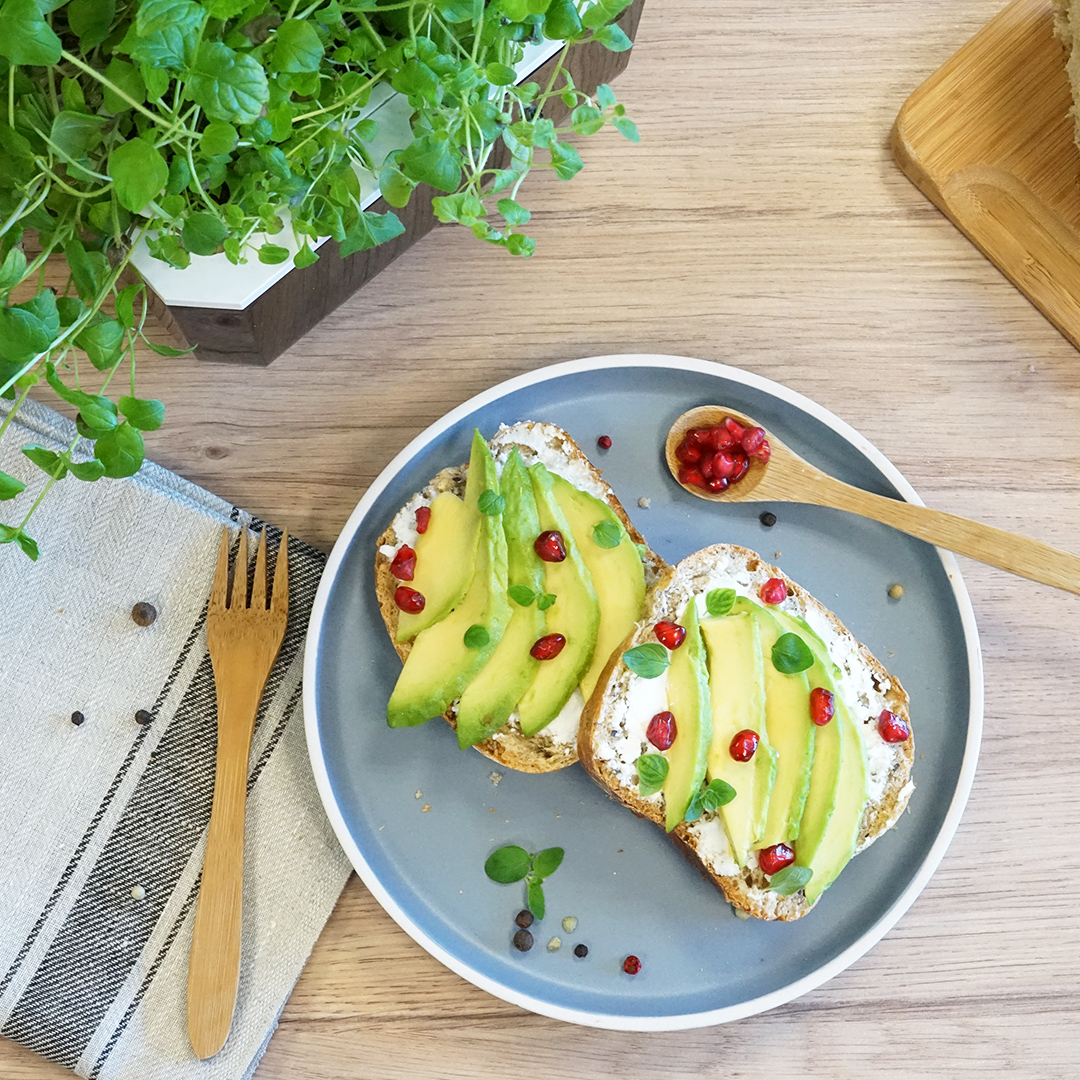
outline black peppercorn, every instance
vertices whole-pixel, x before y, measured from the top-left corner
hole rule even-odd
[[[140,709],[135,713],[135,722],[140,725],[147,725],[153,720],[153,716],[149,711]]]
[[[513,941],[515,948],[522,952],[527,952],[532,948],[534,941],[532,934],[526,929],[520,929],[514,934]]]
[[[574,955],[579,958],[585,958],[589,953],[588,947],[584,944],[577,944],[574,949]]]
[[[72,724],[79,726],[83,724],[85,720],[84,714],[80,711],[76,710],[71,715],[71,720]]]
[[[518,926],[524,929],[530,928],[534,921],[534,915],[529,909],[523,909],[516,916],[515,921]]]
[[[144,601],[135,604],[131,611],[131,618],[138,625],[144,627],[151,625],[157,619],[157,611],[154,605]]]
[[[776,524],[777,518],[775,514],[769,511],[766,511],[760,514],[759,519],[764,526],[771,528]]]

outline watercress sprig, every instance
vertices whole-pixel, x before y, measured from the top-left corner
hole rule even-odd
[[[422,184],[434,189],[433,206],[439,220],[460,223],[486,242],[526,257],[536,248],[518,192],[532,168],[548,168],[566,180],[582,169],[581,157],[568,139],[611,127],[635,142],[638,132],[607,85],[588,95],[576,87],[564,64],[568,48],[594,40],[613,52],[628,49],[631,41],[614,22],[632,0],[231,0],[130,0],[119,4],[86,0],[0,0],[0,395],[15,401],[0,427],[1,439],[31,389],[43,381],[79,412],[78,431],[93,444],[91,460],[74,460],[75,443],[54,458],[27,447],[27,459],[46,474],[46,485],[16,524],[0,526],[0,544],[13,543],[33,559],[39,550],[26,528],[46,491],[69,476],[85,481],[133,475],[143,462],[143,433],[161,426],[163,406],[135,395],[136,342],[169,357],[180,353],[145,340],[146,288],[125,276],[134,248],[142,241],[152,256],[181,270],[196,256],[223,252],[229,261],[307,266],[319,259],[315,241],[331,236],[343,256],[383,243],[405,231],[394,210],[381,214],[361,209],[361,176],[368,175],[392,208],[405,207]],[[379,148],[379,122],[365,112],[379,86],[405,94],[412,109],[410,142],[388,154]],[[566,42],[546,83],[514,81],[526,44],[546,39]],[[68,272],[62,289],[45,288],[44,273],[50,258],[63,258]],[[18,499],[25,481],[0,471],[0,501]],[[129,393],[116,397],[105,392],[119,370],[128,371]],[[545,109],[556,98],[570,111],[567,122],[556,126]]]
[[[527,905],[536,919],[543,919],[546,911],[545,897],[542,886],[545,879],[555,872],[561,864],[565,851],[560,847],[547,848],[533,855],[518,845],[506,845],[493,852],[485,862],[485,873],[492,880],[502,884],[513,883],[524,879],[526,883]]]

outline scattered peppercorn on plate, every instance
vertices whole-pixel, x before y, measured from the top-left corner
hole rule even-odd
[[[673,419],[700,403],[721,400],[756,418],[808,460],[846,481],[889,496],[918,500],[908,484],[871,444],[816,404],[775,383],[717,363],[671,356],[611,356],[558,364],[496,386],[449,413],[402,450],[363,497],[332,552],[312,611],[303,688],[308,742],[316,781],[337,836],[369,889],[408,934],[459,975],[506,1001],[569,1022],[621,1030],[672,1030],[720,1023],[775,1007],[821,984],[863,954],[897,921],[932,875],[959,822],[974,772],[982,724],[982,662],[971,606],[951,555],[875,523],[820,507],[751,503],[716,506],[695,499],[672,481],[664,460],[664,440]],[[412,533],[389,544],[385,533],[398,514],[444,470],[458,467],[501,430],[525,421],[566,431],[603,477],[624,513],[626,538],[637,534],[659,570],[713,546],[756,552],[771,581],[793,582],[830,609],[906,691],[916,746],[909,773],[917,789],[893,827],[856,858],[790,922],[734,918],[733,909],[656,826],[627,812],[575,764],[537,775],[467,747],[446,723],[416,723],[441,712],[419,667],[390,713],[407,721],[392,728],[386,718],[403,667],[381,608],[371,561],[381,547],[384,581],[421,593],[423,552]],[[714,616],[702,597],[700,611],[665,611],[660,632],[638,620],[639,640],[675,660],[685,649],[676,630],[687,630],[697,650],[699,613],[714,651],[729,638],[734,650],[757,615],[750,607]],[[555,577],[537,579],[487,619],[488,606],[465,628],[466,648],[491,650],[515,611],[533,607]],[[497,471],[480,490],[456,493],[501,514]],[[671,733],[660,719],[641,756],[671,758]],[[757,872],[792,879],[780,850],[761,854]],[[484,868],[496,851],[508,852],[509,876],[490,878]],[[527,953],[514,916],[525,907],[542,916],[529,924]],[[520,493],[530,463],[525,456],[511,467],[511,489]],[[827,700],[818,695],[813,726],[830,723]],[[519,635],[529,636],[541,623],[535,610],[520,621]],[[903,732],[886,717],[880,738],[892,744]],[[698,808],[708,818],[723,809],[719,795]],[[560,553],[537,536],[539,562]],[[749,756],[768,764],[769,748],[755,743]],[[501,708],[522,689],[517,684],[496,696]],[[907,705],[886,709],[900,725],[907,722]],[[747,753],[752,740],[742,731],[733,756]],[[613,527],[597,535],[606,542],[624,542]]]

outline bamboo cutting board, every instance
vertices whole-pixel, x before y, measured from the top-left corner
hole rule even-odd
[[[907,99],[891,132],[893,153],[904,172],[1049,319],[1076,347],[1080,349],[1080,156],[1073,138],[1072,97],[1065,69],[1066,50],[1053,33],[1053,6],[1050,0],[1013,0]]]

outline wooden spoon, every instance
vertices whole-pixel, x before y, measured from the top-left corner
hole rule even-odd
[[[748,473],[724,492],[714,493],[679,482],[684,489],[700,498],[716,502],[777,501],[802,503],[837,508],[876,520],[920,539],[1043,583],[1080,595],[1080,557],[1029,538],[954,515],[866,492],[843,482],[810,465],[771,433],[767,433],[772,455],[767,464],[751,456]],[[668,467],[677,481],[680,464],[674,453],[688,429],[714,426],[729,415],[746,427],[760,426],[754,419],[725,406],[701,406],[682,414],[670,429],[665,448]]]

